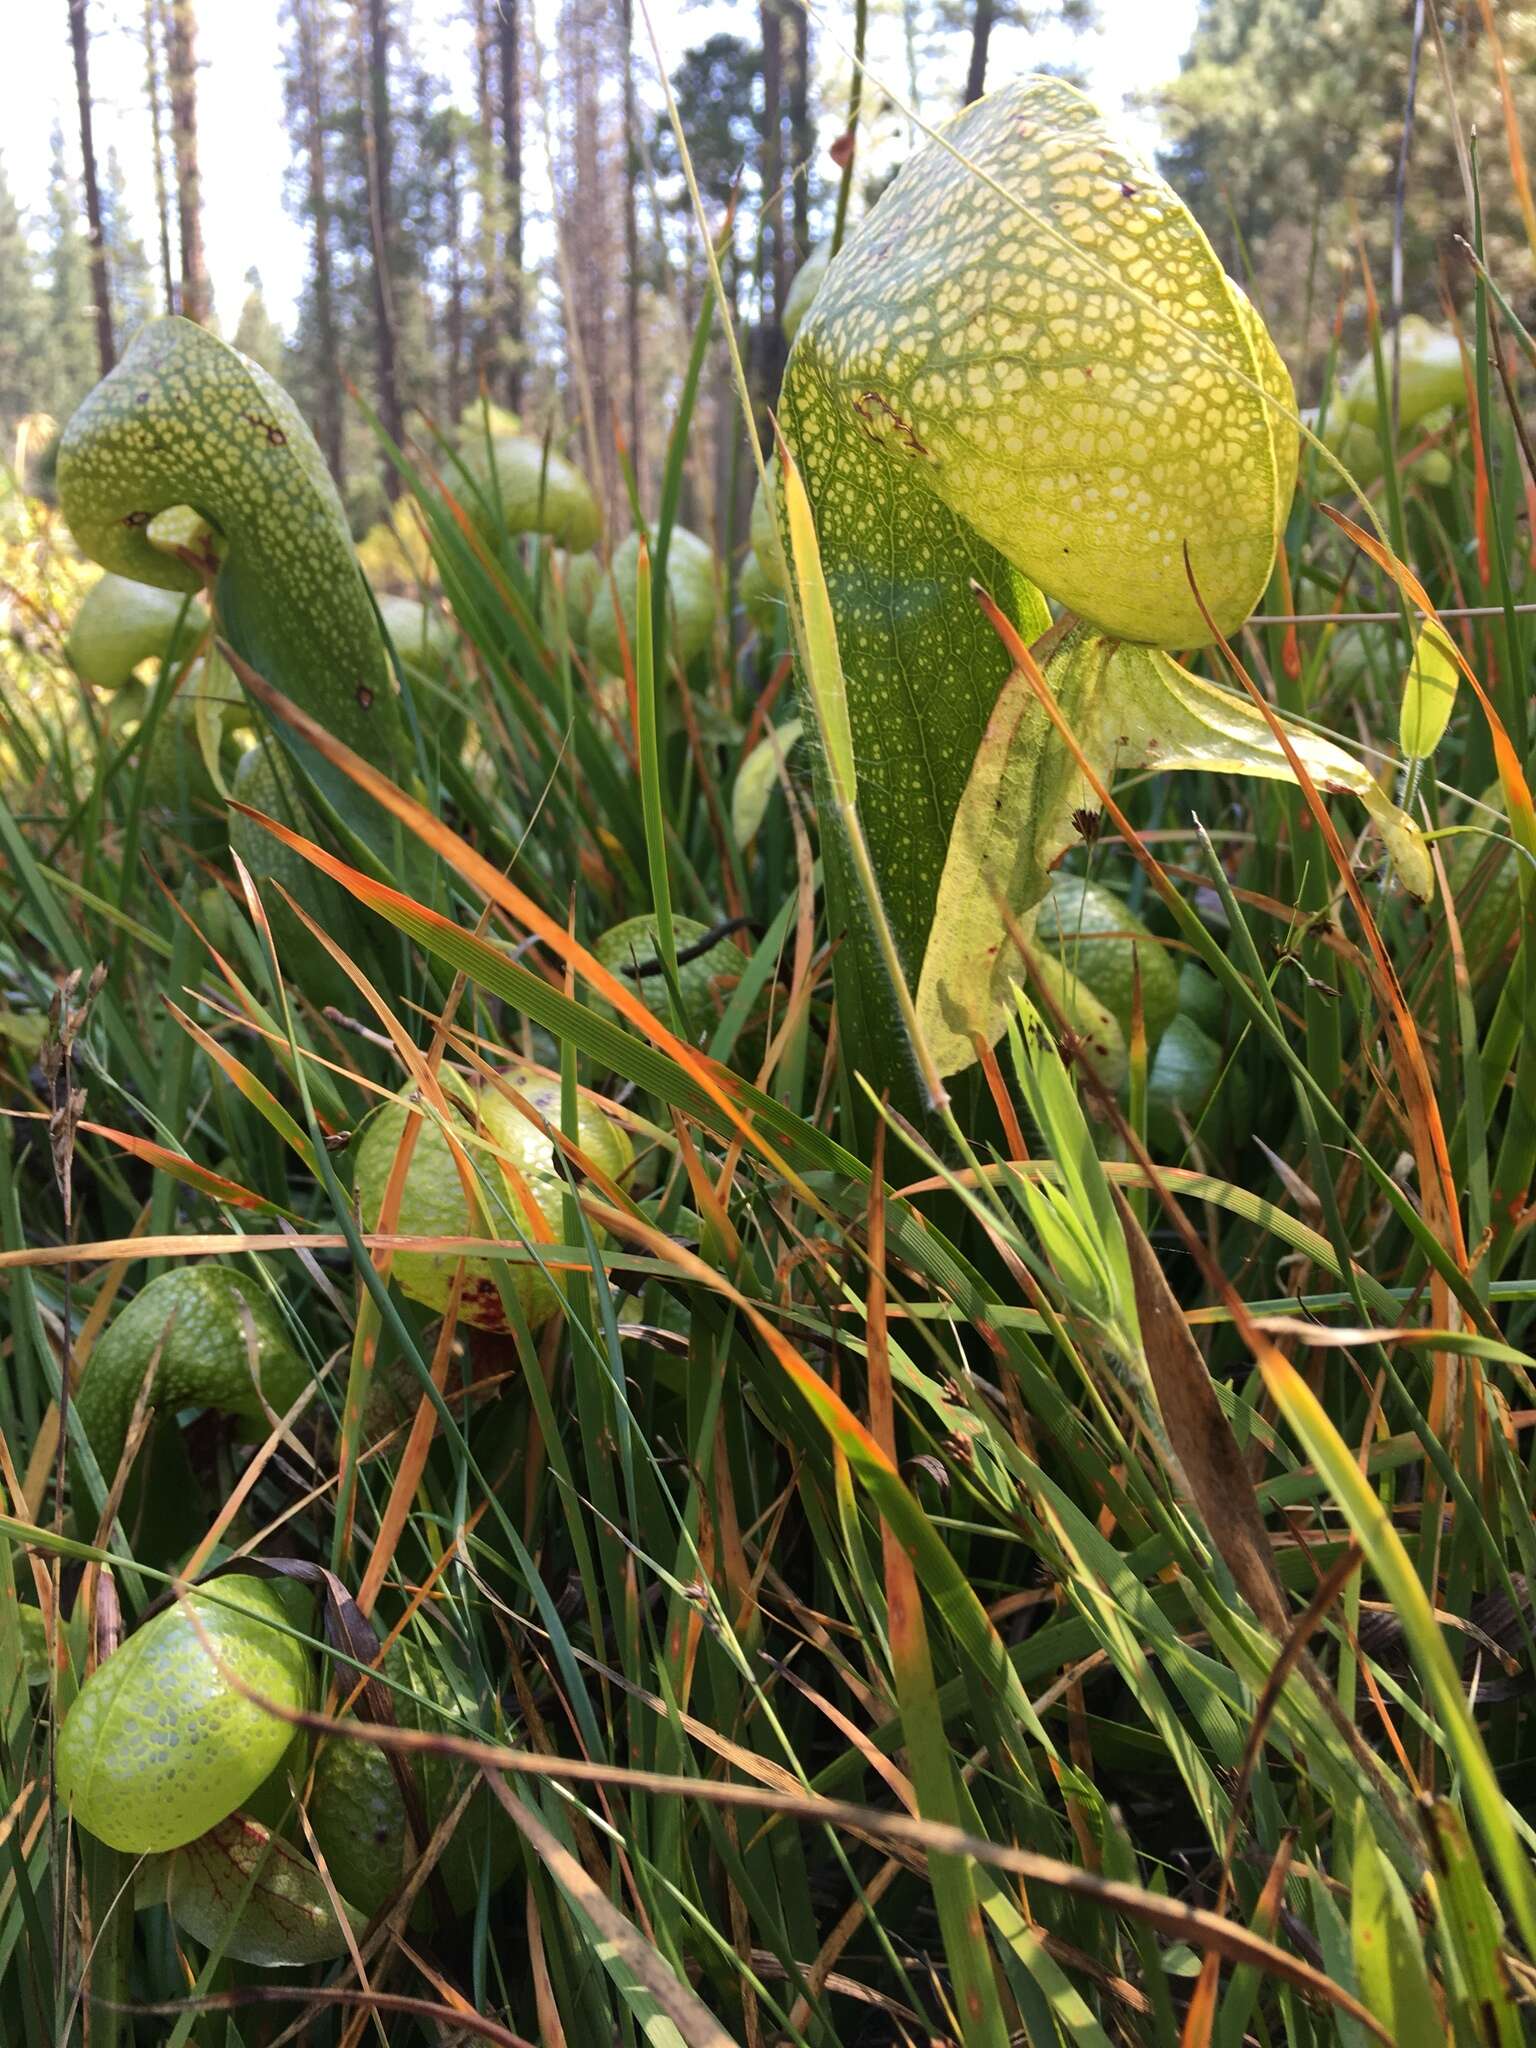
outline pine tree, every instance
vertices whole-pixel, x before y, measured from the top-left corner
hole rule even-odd
[[[984,94],[990,47],[990,39],[996,16],[994,0],[975,0],[972,24],[971,44],[964,98],[968,106]]]
[[[134,229],[127,205],[124,174],[115,147],[108,150],[101,194],[102,228],[111,287],[114,330],[126,346],[139,327],[156,314],[156,292],[153,271],[143,244]]]
[[[467,375],[471,304],[475,288],[468,219],[477,184],[472,119],[456,106],[439,104],[422,80],[423,91],[410,128],[419,153],[422,188],[414,236],[422,272],[415,297],[419,306],[428,290],[441,305],[442,347],[434,353],[426,332],[420,337],[420,361],[414,365],[409,390],[418,403],[425,403],[430,385],[448,422],[458,419],[470,396]]]
[[[212,320],[212,302],[203,239],[201,182],[198,148],[196,73],[196,21],[193,0],[170,0],[168,58],[181,256],[179,310],[184,317],[206,325]]]
[[[909,94],[915,107],[941,96],[919,92],[923,75],[934,70],[952,78],[957,55],[953,44],[963,37],[967,56],[961,100],[968,105],[997,82],[991,72],[994,38],[998,29],[1010,29],[1031,35],[1051,25],[1062,25],[1077,33],[1094,26],[1099,20],[1098,0],[938,0],[920,15],[914,0],[904,0],[903,23]]]
[[[505,329],[507,341],[506,402],[514,411],[521,405],[525,338],[524,277],[523,112],[520,0],[499,0],[498,48],[502,147],[501,200],[504,224],[501,270],[505,295]]]
[[[724,265],[726,286],[739,301],[741,284],[739,250],[757,203],[757,164],[762,147],[753,103],[762,57],[755,45],[729,32],[717,32],[686,54],[672,74],[671,84],[701,196],[712,217],[721,216],[740,190],[736,219],[738,243]],[[677,222],[676,255],[685,263],[693,243],[692,203],[682,172],[671,121],[664,112],[656,118],[650,147],[662,186],[662,202]]]
[[[1410,68],[1412,11],[1397,0],[1205,0],[1180,77],[1159,98],[1171,142],[1162,167],[1195,212],[1234,275],[1251,269],[1260,304],[1292,350],[1299,344],[1310,297],[1319,345],[1336,290],[1354,287],[1360,270],[1357,225],[1384,297],[1392,238],[1393,199]],[[1408,307],[1437,317],[1443,280],[1461,296],[1474,281],[1458,238],[1471,232],[1445,79],[1428,42],[1419,68],[1403,247]],[[1476,6],[1442,11],[1459,121],[1485,139],[1478,156],[1487,251],[1496,275],[1522,277],[1529,263],[1503,144],[1502,110],[1491,55]],[[1536,110],[1536,19],[1528,8],[1498,10],[1515,99],[1527,134]],[[1315,280],[1309,277],[1314,221],[1322,266]]]
[[[165,126],[162,90],[163,65],[162,46],[164,41],[163,0],[144,0],[143,17],[146,102],[150,118],[151,154],[163,306],[167,315],[176,311],[175,278],[171,248],[168,181],[166,169]]]
[[[444,346],[445,331],[452,317],[455,265],[461,261],[450,216],[463,180],[461,116],[448,100],[446,83],[423,66],[407,33],[408,17],[403,12],[398,23],[392,129],[392,231],[397,375],[403,403],[438,416],[446,403],[451,348]]]
[[[471,137],[474,165],[477,216],[476,269],[470,350],[477,378],[489,389],[500,388],[495,368],[499,350],[498,323],[502,301],[501,278],[504,227],[501,188],[502,160],[497,137],[497,71],[498,37],[492,16],[494,0],[469,0],[476,80],[476,112]]]
[[[563,106],[556,146],[556,188],[563,248],[562,279],[573,408],[581,420],[587,461],[611,514],[618,517],[625,495],[616,455],[615,429],[624,421],[627,380],[623,367],[622,300],[615,287],[624,270],[622,211],[617,191],[623,168],[622,77],[618,11],[611,0],[564,0],[557,57]]]
[[[95,316],[97,360],[100,376],[105,377],[116,361],[107,257],[93,133],[93,112],[89,70],[89,30],[85,0],[68,0],[68,17],[76,91],[89,242],[91,285]]]
[[[0,426],[6,430],[6,439],[19,418],[39,407],[44,397],[39,376],[45,343],[46,308],[22,220],[0,162]]]
[[[333,49],[330,18],[320,0],[288,0],[287,18],[290,34],[284,98],[296,165],[289,187],[289,209],[310,229],[311,269],[301,304],[291,368],[297,395],[311,418],[332,475],[344,492],[346,479],[341,398],[343,370],[335,268],[334,182],[330,132],[325,113]]]
[[[641,338],[641,286],[637,192],[641,170],[638,147],[638,114],[635,89],[632,0],[622,0],[623,86],[623,176],[625,259],[625,342],[626,374],[629,387],[629,423],[630,459],[638,476],[644,468],[642,347]]]
[[[46,342],[39,361],[37,406],[64,422],[95,383],[99,374],[91,282],[91,250],[80,230],[81,204],[79,191],[67,168],[62,131],[55,123],[51,137],[50,179],[46,217]]]
[[[782,317],[789,272],[784,243],[783,55],[782,22],[777,0],[761,0],[760,17],[762,40],[762,118],[759,282],[765,335],[777,329]],[[770,364],[764,367],[776,388],[777,378]]]
[[[390,94],[391,21],[388,0],[359,0],[359,57],[366,84],[362,125],[365,152],[375,351],[380,416],[385,431],[397,445],[403,440],[403,409],[397,363],[396,252],[397,243]],[[399,476],[391,464],[385,469],[386,494],[393,500],[401,488]]]
[[[243,303],[233,340],[234,347],[275,378],[282,378],[284,350],[283,338],[266,305],[259,271],[252,266],[246,273],[247,295]]]
[[[810,253],[811,241],[810,225],[815,167],[815,131],[811,116],[811,54],[809,13],[803,6],[791,9],[791,63],[789,87],[789,123],[792,149],[793,269],[798,269]]]

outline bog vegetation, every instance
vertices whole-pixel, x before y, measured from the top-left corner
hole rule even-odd
[[[561,363],[526,377],[530,324],[452,339],[441,407],[410,403],[401,362],[349,393],[225,344],[189,300],[115,343],[52,428],[34,391],[0,509],[9,640],[0,652],[0,1276],[0,2038],[3,2042],[869,2044],[1517,2044],[1536,2013],[1533,1793],[1536,1062],[1530,616],[1536,609],[1531,210],[1517,103],[1525,17],[1428,6],[1386,46],[1422,66],[1427,170],[1450,258],[1432,281],[1423,193],[1404,185],[1385,265],[1371,215],[1335,273],[1317,216],[1305,301],[1209,74],[1322,30],[1305,7],[1210,5],[1169,115],[1177,187],[1131,154],[1072,82],[1022,72],[910,140],[878,191],[857,176],[862,73],[825,192],[822,240],[789,287],[783,119],[765,119],[755,268],[675,98],[656,143],[698,211],[703,282],[658,416],[594,412],[574,322]],[[301,85],[326,10],[292,9]],[[362,49],[378,60],[392,11],[371,0]],[[1213,178],[1247,202],[1203,227]],[[713,44],[678,86],[730,70]]]

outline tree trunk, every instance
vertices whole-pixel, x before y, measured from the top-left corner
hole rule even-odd
[[[104,378],[116,362],[104,235],[93,138],[86,0],[69,0],[69,21],[77,95],[85,193],[99,371]]]
[[[313,296],[322,367],[316,396],[318,436],[323,453],[339,488],[344,484],[342,421],[340,406],[340,367],[332,270],[332,223],[324,143],[320,57],[311,10],[313,0],[296,0],[294,9],[304,109],[309,211],[313,227]]]
[[[501,298],[501,263],[499,167],[496,139],[496,35],[491,18],[492,0],[473,0],[477,119],[474,141],[475,168],[479,190],[479,292],[475,315],[473,358],[479,385],[486,385],[496,356],[497,328]]]
[[[462,229],[461,140],[456,128],[450,139],[445,186],[445,228],[450,264],[448,286],[446,328],[447,359],[445,385],[446,410],[449,421],[456,423],[464,407],[463,372],[465,329],[465,286],[462,253]]]
[[[618,414],[614,346],[622,347],[622,303],[613,287],[623,268],[623,229],[619,211],[620,143],[612,128],[607,87],[616,67],[616,13],[610,0],[567,0],[561,11],[559,71],[567,114],[557,159],[562,277],[573,384],[586,439],[589,471],[612,531],[617,531],[626,496],[614,451]]]
[[[632,0],[623,0],[622,15],[624,82],[624,188],[626,281],[625,310],[627,374],[629,386],[629,420],[630,460],[638,484],[643,474],[643,405],[640,318],[640,273],[637,188],[640,175],[639,134],[634,77]]]
[[[164,311],[172,315],[176,310],[175,281],[170,234],[168,186],[166,171],[164,121],[161,84],[160,31],[162,7],[158,0],[144,0],[144,36],[146,67],[146,90],[151,122],[152,164]]]
[[[373,263],[375,325],[381,423],[397,446],[403,441],[403,410],[399,394],[393,297],[392,144],[388,91],[389,13],[387,0],[364,0],[365,56],[368,78],[366,149]],[[392,461],[386,466],[385,487],[391,502],[398,497],[403,484]]]
[[[522,109],[520,0],[501,0],[499,38],[505,220],[504,269],[506,304],[506,332],[511,352],[505,379],[508,406],[517,411],[522,402],[524,335],[522,144]]]
[[[810,23],[807,8],[800,6],[792,9],[793,69],[790,93],[789,117],[793,157],[792,216],[795,269],[804,263],[810,251],[810,201],[811,172],[815,149],[815,134],[809,111],[810,75]]]
[[[186,318],[207,326],[211,320],[212,308],[203,237],[196,106],[196,27],[193,0],[171,0],[168,63],[181,252],[180,313]]]
[[[990,37],[995,19],[995,0],[975,0],[972,43],[965,94],[965,104],[969,105],[984,94]]]
[[[763,323],[777,328],[781,321],[786,289],[784,238],[782,121],[783,79],[781,18],[774,0],[761,0],[762,66],[764,101],[763,124],[761,226],[762,239]]]

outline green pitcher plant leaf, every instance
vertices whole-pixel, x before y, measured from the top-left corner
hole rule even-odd
[[[998,697],[954,820],[916,1000],[922,1031],[942,1073],[953,1073],[974,1060],[974,1033],[992,1042],[1004,1027],[1023,968],[1015,940],[1030,934],[1054,864],[1079,836],[1073,815],[1099,801],[1081,765],[1063,745],[1027,674],[1017,670]],[[1070,630],[1046,663],[1044,674],[1088,764],[1106,785],[1118,771],[1230,770],[1265,779],[1294,780],[1292,765],[1269,720],[1244,697],[1196,676],[1159,649],[1109,639],[1084,625]],[[1289,745],[1320,787],[1358,795],[1377,827],[1407,889],[1422,898],[1433,891],[1428,848],[1409,818],[1382,795],[1368,769],[1332,742],[1286,724]]]
[[[237,653],[372,764],[396,776],[407,762],[407,736],[378,615],[352,545],[346,514],[319,448],[293,400],[265,371],[203,328],[178,317],[143,326],[115,368],[82,402],[61,437],[57,478],[61,511],[82,551],[117,576],[169,592],[194,593],[210,585],[222,633]],[[380,814],[313,749],[296,744],[304,766],[342,822],[387,858],[394,842]],[[280,749],[247,752],[233,779],[234,792],[260,808],[294,811],[295,785]],[[273,843],[235,812],[230,831],[236,849],[260,877],[269,872]]]
[[[88,591],[71,624],[65,652],[80,677],[102,689],[115,690],[129,682],[137,665],[148,658],[163,660],[173,652],[189,654],[208,625],[202,605],[188,600],[187,592],[157,588],[108,572]]]
[[[771,731],[751,749],[741,764],[732,792],[731,821],[733,839],[739,849],[748,848],[764,822],[772,794],[776,786],[781,762],[785,762],[802,734],[802,720],[793,718]]]
[[[1006,691],[1011,662],[970,598],[979,583],[1027,643],[1050,626],[1047,598],[1086,623],[1050,677],[1097,700],[1100,757],[1112,764],[1120,694],[1146,766],[1167,714],[1184,765],[1288,775],[1284,754],[1256,713],[1148,651],[1198,647],[1241,626],[1266,588],[1293,491],[1299,440],[1291,381],[1262,322],[1169,186],[1116,145],[1092,104],[1062,80],[1027,77],[973,104],[919,150],[829,265],[791,353],[780,404],[783,436],[805,483],[836,626],[864,837],[904,972],[918,987],[916,1036],[908,1029],[846,845],[830,831],[824,843],[842,1025],[852,1064],[901,1090],[926,1039],[940,1075],[974,1059],[973,1031],[995,1039],[1003,1024],[1007,978],[995,899],[1028,911],[1080,784],[1044,721]],[[1322,781],[1366,796],[1400,854],[1413,837],[1356,764],[1330,748]],[[1008,809],[1007,824],[982,818],[988,796]],[[1428,889],[1422,848],[1407,861]],[[832,793],[825,759],[816,764],[822,795]]]
[[[1418,630],[1405,682],[1400,724],[1400,740],[1403,753],[1411,760],[1424,760],[1432,756],[1443,737],[1455,704],[1459,682],[1458,666],[1445,629],[1434,619],[1425,619]]]
[[[147,1859],[137,1879],[135,1899],[140,1908],[164,1903],[180,1928],[228,1959],[262,1967],[295,1967],[338,1958],[347,1953],[347,1932],[316,1865],[252,1816],[238,1810],[184,1847]],[[346,1906],[353,1934],[362,1933],[362,1916]]]
[[[202,328],[177,317],[146,324],[114,370],[89,395],[64,429],[58,460],[58,491],[63,514],[82,550],[118,575],[170,591],[200,591],[204,576],[152,521],[174,508],[189,507],[211,526],[224,543],[214,594],[227,636],[246,660],[281,685],[366,758],[383,767],[396,763],[403,736],[382,635],[352,544],[344,511],[317,444],[292,400],[264,371]]]

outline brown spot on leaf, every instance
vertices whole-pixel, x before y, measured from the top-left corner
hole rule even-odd
[[[926,457],[930,454],[909,423],[878,392],[865,391],[852,403],[866,436],[880,445],[894,434],[911,454]]]
[[[274,422],[259,414],[247,413],[242,416],[247,422],[261,431],[265,436],[269,447],[281,447],[287,445],[287,436],[283,429]]]
[[[467,1280],[461,1291],[460,1302],[460,1318],[479,1329],[506,1331],[509,1326],[499,1289],[492,1278],[484,1275]]]

